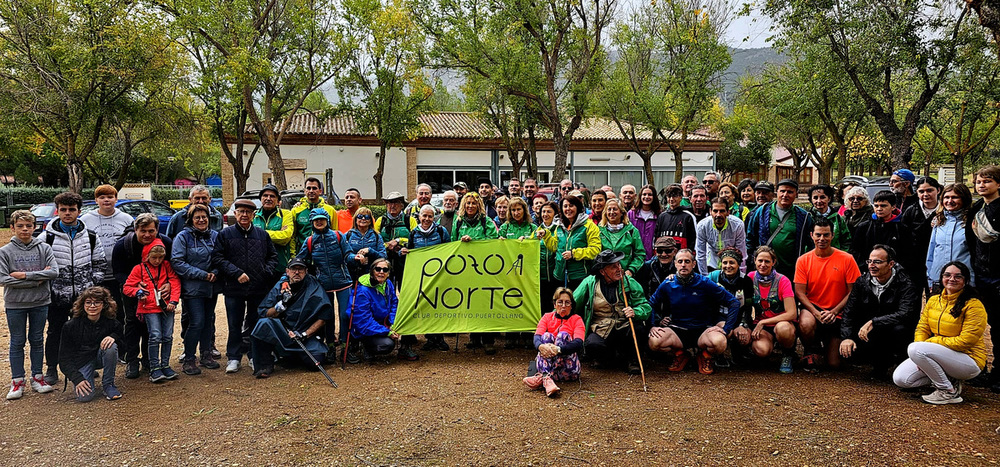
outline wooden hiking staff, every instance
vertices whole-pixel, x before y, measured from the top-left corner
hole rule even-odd
[[[637,358],[639,362],[640,369],[643,385],[643,389],[645,393],[647,391],[647,387],[644,373],[644,369],[643,364],[641,358],[641,354],[637,343],[637,339],[634,325],[631,317],[628,317],[631,331],[632,332],[633,340],[637,354]],[[622,278],[621,286],[623,295],[623,299],[625,302],[625,306],[629,308],[627,294],[624,285],[625,277]]]

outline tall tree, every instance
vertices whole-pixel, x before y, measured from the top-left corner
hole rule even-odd
[[[94,2],[83,0],[8,0],[0,3],[0,78],[5,83],[0,88],[0,118],[10,125],[24,126],[42,137],[66,158],[69,190],[79,192],[83,186],[83,168],[99,144],[102,133],[109,120],[123,109],[123,103],[141,86],[156,87],[155,78],[161,75],[164,67],[169,67],[162,55],[172,45],[158,18],[136,2],[121,0]]]
[[[706,124],[712,112],[716,96],[722,89],[721,76],[732,60],[729,51],[722,41],[728,21],[725,2],[704,4],[701,0],[669,0],[662,2],[653,2],[633,11],[626,20],[618,24],[611,35],[617,58],[607,69],[598,105],[599,111],[614,122],[631,148],[642,159],[647,180],[654,180],[651,162],[654,154],[665,146],[674,153],[675,179],[678,183],[683,177],[683,155],[689,135]]]
[[[592,0],[536,2],[532,0],[418,0],[412,13],[434,40],[435,64],[459,70],[469,71],[496,82],[508,93],[524,98],[538,115],[540,123],[551,132],[555,155],[552,177],[557,180],[565,177],[570,145],[573,135],[580,126],[590,106],[605,60],[604,42],[606,30],[611,23],[619,0]],[[518,56],[518,60],[502,59],[513,54]]]
[[[894,167],[908,167],[912,156],[911,143],[926,108],[948,77],[956,59],[956,51],[967,38],[961,26],[969,17],[969,6],[957,8],[950,1],[936,0],[917,2],[906,0],[888,0],[876,3],[860,0],[848,0],[818,4],[808,0],[770,0],[766,9],[780,29],[778,44],[789,47],[818,44],[823,45],[850,81],[888,143]]]
[[[342,34],[349,39],[348,55],[345,72],[337,81],[338,89],[346,102],[352,102],[351,111],[358,129],[363,132],[373,132],[379,142],[378,167],[374,176],[377,200],[383,197],[383,178],[387,149],[416,136],[420,129],[419,115],[426,107],[433,92],[422,67],[423,34],[411,18],[405,0],[343,0]]]
[[[724,179],[730,179],[735,173],[759,173],[766,170],[771,161],[772,149],[775,142],[772,125],[762,119],[763,115],[747,105],[739,104],[734,107],[732,114],[716,125],[715,131],[722,137],[723,141],[716,154],[716,169]]]
[[[157,6],[172,16],[175,26],[190,33],[193,48],[199,48],[203,57],[211,57],[202,45],[210,46],[218,57],[211,61],[215,78],[230,82],[232,93],[218,95],[237,96],[242,103],[242,111],[228,111],[216,105],[210,105],[221,118],[220,123],[247,122],[252,126],[256,142],[267,156],[272,179],[279,190],[287,187],[280,147],[294,117],[309,95],[331,80],[335,75],[342,60],[342,42],[336,33],[333,3],[329,0],[154,0]],[[242,151],[224,151],[238,173],[250,165],[243,157]],[[242,138],[243,128],[237,127],[236,138]]]

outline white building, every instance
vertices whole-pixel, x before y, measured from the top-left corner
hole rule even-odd
[[[511,165],[496,133],[470,112],[441,112],[421,115],[422,135],[404,143],[402,147],[387,150],[383,180],[385,193],[398,191],[412,197],[417,183],[430,183],[438,192],[458,181],[464,181],[472,187],[479,177],[489,177],[496,183],[509,181]],[[321,123],[309,113],[296,116],[281,145],[289,188],[301,188],[305,178],[312,176],[325,180],[330,168],[334,187],[340,195],[349,187],[357,187],[364,197],[374,197],[375,185],[373,177],[378,165],[378,143],[374,136],[358,132],[350,117],[331,118]],[[624,184],[640,186],[645,182],[642,161],[630,148],[613,122],[591,118],[574,135],[567,164],[571,179],[591,187],[609,184],[616,188]],[[684,155],[684,171],[700,177],[715,166],[715,154],[721,140],[705,131],[690,135]],[[661,187],[674,180],[674,155],[665,147],[653,156],[654,185]],[[554,164],[554,155],[551,139],[540,139],[536,142],[540,183],[547,182]],[[261,152],[254,160],[247,186],[248,190],[259,189],[271,179],[265,155]],[[233,199],[234,181],[231,164],[222,156],[224,196],[227,203]],[[521,180],[527,176],[522,167]]]

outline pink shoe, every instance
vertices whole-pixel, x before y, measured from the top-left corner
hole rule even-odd
[[[545,389],[547,397],[552,397],[558,393],[560,389],[555,383],[550,376],[543,376],[542,379],[542,383]]]
[[[523,382],[531,389],[537,389],[541,387],[543,383],[543,378],[541,373],[536,373],[535,375],[523,378]]]

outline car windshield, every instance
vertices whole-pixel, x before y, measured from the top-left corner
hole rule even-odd
[[[81,208],[81,213],[84,213],[96,210],[99,206],[96,204],[84,204]]]
[[[55,212],[55,208],[54,204],[43,204],[32,207],[31,212],[36,218],[43,217],[50,217],[54,216]]]

